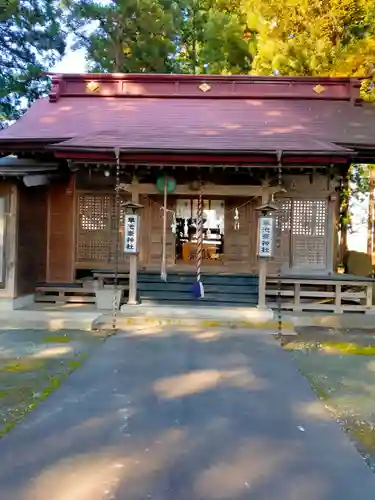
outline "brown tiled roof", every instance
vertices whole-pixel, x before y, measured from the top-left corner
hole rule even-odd
[[[56,81],[50,98],[39,99],[24,116],[13,125],[0,133],[0,149],[12,143],[40,141],[54,144],[54,148],[82,149],[87,148],[109,149],[117,147],[130,151],[205,151],[222,152],[271,151],[282,150],[286,152],[329,152],[338,154],[345,151],[344,146],[375,146],[375,107],[367,104],[357,105],[356,86],[348,79],[336,80],[296,79],[264,79],[260,82],[249,77],[240,79],[208,78],[201,82],[195,78],[181,81],[193,82],[195,90],[203,83],[210,86],[210,90],[194,92],[189,88],[177,90],[176,82],[181,78],[169,74],[165,80],[165,88],[160,86],[124,87],[125,78],[121,79],[123,93],[103,87],[101,95],[91,94],[87,88],[87,80],[98,75],[89,75],[84,77],[68,77],[56,88]],[[237,83],[248,85],[254,81],[259,84],[257,88],[250,86],[246,92]],[[322,93],[311,90],[318,84],[325,88]],[[220,86],[229,82],[231,86],[220,92]],[[104,75],[103,81],[113,83],[109,75]],[[215,83],[216,93],[210,93]],[[326,92],[326,97],[320,96]]]

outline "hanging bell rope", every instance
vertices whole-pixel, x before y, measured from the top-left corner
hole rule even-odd
[[[163,213],[163,223],[162,246],[162,250],[161,273],[161,280],[165,282],[167,281],[167,277],[166,254],[166,250],[167,228],[167,203],[168,183],[168,179],[166,175],[164,178],[164,190]]]
[[[277,243],[278,257],[280,261],[277,274],[277,320],[278,326],[277,333],[281,338],[282,332],[282,306],[281,302],[282,298],[281,290],[282,286],[281,278],[282,272],[282,210],[282,203],[279,202],[277,214],[277,222],[278,228]],[[278,193],[282,193],[284,191],[283,187],[282,168],[281,156],[281,152],[278,152],[278,174],[277,178],[278,182]]]
[[[202,263],[203,243],[203,195],[202,182],[200,182],[200,188],[198,200],[197,215],[197,226],[196,231],[197,237],[196,260],[196,272],[197,276],[196,281],[193,288],[193,292],[196,298],[204,298],[204,288],[201,279],[201,267]]]
[[[120,195],[121,186],[120,183],[120,149],[115,147],[116,167],[115,194],[115,222],[114,226],[115,230],[115,248],[114,263],[115,267],[114,272],[114,285],[112,301],[112,329],[114,333],[116,331],[117,317],[117,312],[119,308],[118,287],[119,262],[120,244],[120,202],[121,204]]]

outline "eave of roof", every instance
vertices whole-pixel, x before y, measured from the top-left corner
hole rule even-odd
[[[0,158],[0,175],[7,177],[12,177],[17,176],[43,174],[54,172],[56,172],[60,169],[58,163],[54,162],[42,162],[31,159],[19,158],[12,156],[8,156],[6,157]]]
[[[15,151],[21,148],[55,151],[110,151],[117,146],[128,153],[183,154],[273,154],[281,150],[291,155],[313,154],[348,158],[363,145],[375,144],[375,108],[368,105],[359,106],[359,79],[345,78],[220,76],[222,75],[105,75],[88,74],[84,75],[53,75],[53,87],[49,98],[41,99],[15,124],[0,133],[0,151]],[[97,88],[88,88],[92,82],[99,84]]]

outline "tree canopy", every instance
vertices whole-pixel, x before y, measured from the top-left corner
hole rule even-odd
[[[28,104],[45,91],[48,79],[43,75],[43,71],[53,65],[63,52],[65,47],[63,33],[61,27],[61,12],[57,5],[49,0],[37,0],[32,2],[25,0],[7,0],[2,6],[0,13],[0,128],[5,125],[7,121],[19,117]]]
[[[375,61],[375,5],[373,0],[245,0],[244,7],[247,13],[248,26],[257,32],[257,49],[252,68],[252,73],[259,74],[320,76],[366,76],[372,72]],[[369,82],[365,82],[363,90],[366,95],[370,90]]]
[[[77,39],[76,47],[84,47],[87,51],[89,67],[92,71],[118,72],[199,73],[248,73],[251,66],[251,51],[245,36],[246,17],[240,8],[239,0],[226,1],[222,0],[120,0],[103,3],[92,0],[65,0],[65,5],[70,14],[69,25],[73,27]]]
[[[295,75],[339,75],[362,76],[369,73],[375,60],[375,9],[374,0],[109,0],[104,3],[97,0],[64,0],[70,14],[70,25],[76,34],[77,46],[87,48],[89,68],[96,71],[209,73],[234,74],[239,73]],[[367,83],[363,86],[366,93],[370,90]]]

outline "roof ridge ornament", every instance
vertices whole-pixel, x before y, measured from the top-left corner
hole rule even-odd
[[[61,93],[61,84],[63,77],[63,75],[57,74],[58,75],[53,75],[51,79],[52,83],[51,90],[49,94],[49,100],[52,104],[58,101],[60,97]]]
[[[199,90],[200,90],[205,93],[211,90],[211,86],[208,83],[204,82],[198,86]]]
[[[91,92],[98,92],[100,89],[100,84],[98,81],[92,80],[86,83],[86,89]]]
[[[313,87],[313,91],[319,95],[325,92],[325,90],[326,90],[324,86],[319,83],[318,85],[317,83],[317,85]]]

